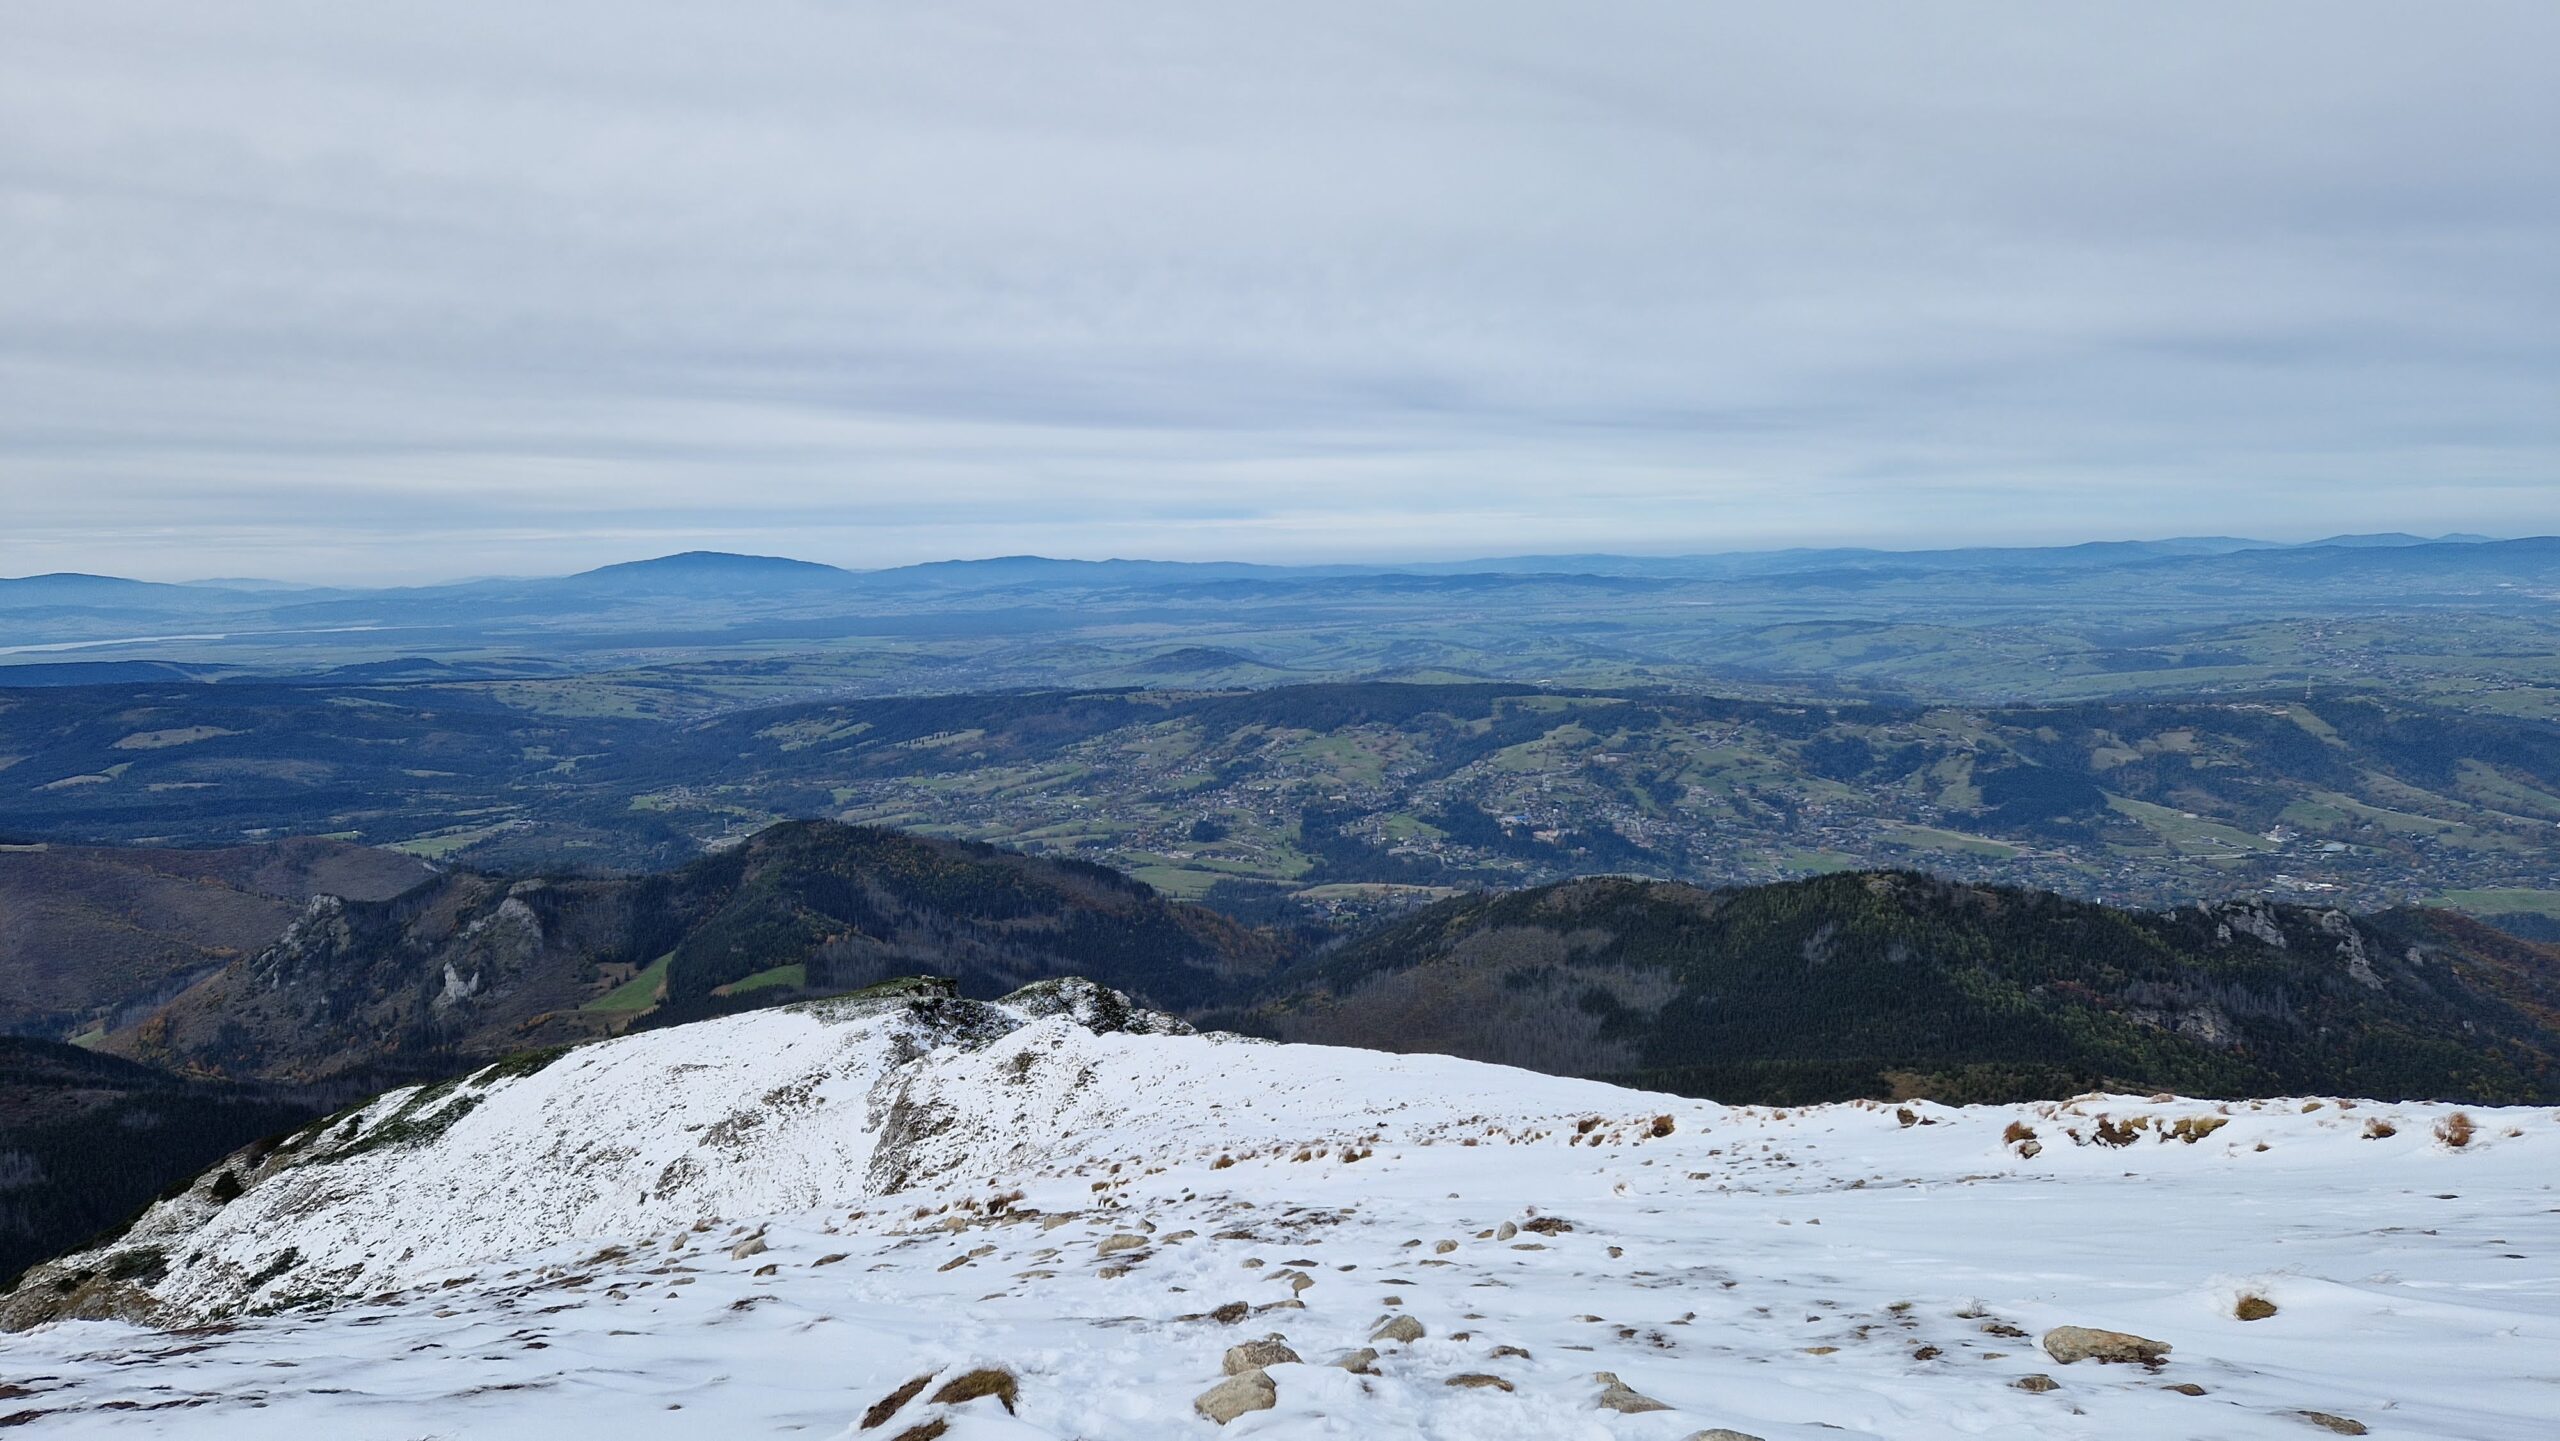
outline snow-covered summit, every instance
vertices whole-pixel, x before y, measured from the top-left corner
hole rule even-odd
[[[1866,1103],[1796,1109],[1734,1108],[1460,1061],[1198,1035],[1087,982],[1055,982],[988,1004],[930,989],[766,1011],[598,1043],[380,1097],[263,1155],[234,1157],[106,1246],[35,1272],[7,1302],[15,1324],[46,1323],[0,1348],[44,1434],[153,1428],[155,1409],[185,1406],[188,1435],[757,1435],[1130,1438],[1214,1433],[1205,1394],[1226,1385],[1234,1435],[1627,1438],[2026,1435],[2308,1437],[2334,1422],[2387,1436],[2543,1436],[2551,1356],[2560,1355],[2560,1116],[2321,1098],[2229,1103],[2121,1096],[2002,1108]],[[2066,1324],[2135,1332],[2173,1348],[2158,1367],[2060,1361],[2038,1339]],[[1254,1349],[1229,1387],[1227,1350],[1275,1333],[1283,1350]],[[957,1378],[1000,1369],[1008,1397]],[[131,1322],[200,1327],[180,1344]]]

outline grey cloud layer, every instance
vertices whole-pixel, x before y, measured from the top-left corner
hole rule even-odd
[[[1269,6],[799,3],[79,4],[0,13],[0,570],[429,575],[554,568],[705,542],[864,564],[1005,550],[1259,557],[2305,529],[2549,527],[2560,457],[2560,108],[2547,78],[2560,12],[2545,3],[2160,5],[2120,14],[1989,4]]]

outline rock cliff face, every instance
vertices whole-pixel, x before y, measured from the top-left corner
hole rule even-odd
[[[1088,974],[1158,1005],[1180,1009],[1255,983],[1280,961],[1275,943],[1215,913],[1165,900],[1143,886],[1099,868],[884,831],[809,821],[773,827],[736,849],[661,875],[620,878],[510,877],[458,872],[386,901],[315,898],[273,944],[228,966],[107,1041],[109,1049],[144,1062],[215,1075],[301,1081],[352,1073],[389,1080],[440,1075],[523,1049],[869,985],[897,975],[928,972],[954,978],[969,995],[995,995],[1060,974]]]
[[[328,840],[309,838],[195,851],[144,847],[0,846],[0,1031],[64,1039],[94,1028],[128,1026],[186,987],[273,942],[309,898],[320,893],[383,900],[428,880],[431,868],[409,856]]]

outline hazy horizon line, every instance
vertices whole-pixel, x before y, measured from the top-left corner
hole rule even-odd
[[[2493,544],[2551,537],[2560,533],[2528,530],[2505,534],[2453,530],[2435,535],[2406,530],[2321,533],[2296,540],[2221,534],[2105,536],[2042,542],[1999,541],[1901,546],[1849,543],[1746,546],[1724,549],[1586,549],[1482,553],[1441,558],[1414,556],[1383,560],[1346,555],[1324,559],[1260,560],[1216,556],[1175,558],[1144,554],[1080,555],[1033,551],[948,556],[883,564],[851,564],[773,551],[732,550],[708,545],[642,553],[567,570],[466,573],[436,579],[371,583],[304,579],[283,575],[197,576],[174,580],[123,571],[55,570],[0,576],[0,582],[76,577],[212,589],[269,586],[292,589],[389,591],[556,579],[692,556],[790,562],[864,576],[930,567],[1022,561],[1099,565],[1242,566],[1275,570],[1345,570],[1387,573],[1410,567],[1446,568],[1540,560],[1635,560],[1664,562],[1829,553],[1906,556],[1967,552],[2037,552],[2097,547],[2218,543],[2241,549],[2303,549],[2385,537],[2425,544]]]

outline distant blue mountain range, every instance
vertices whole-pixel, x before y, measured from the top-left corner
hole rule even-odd
[[[174,584],[69,572],[0,579],[0,613],[64,606],[197,613],[392,595],[421,597],[447,591],[485,596],[532,592],[643,595],[703,595],[853,589],[873,591],[1120,587],[1219,580],[1267,580],[1391,575],[1568,574],[1694,578],[1777,575],[1847,569],[1906,571],[2053,570],[2098,569],[2167,559],[2350,550],[2525,546],[2536,543],[2469,534],[2426,537],[2403,533],[2341,535],[2297,545],[2224,536],[2093,542],[2051,547],[1971,547],[1899,551],[1870,548],[1811,548],[1658,556],[1593,553],[1538,554],[1410,563],[1291,565],[1127,559],[1086,560],[1024,555],[941,561],[872,570],[855,570],[793,558],[696,550],[614,564],[555,578],[467,581],[376,590],[233,578]]]

